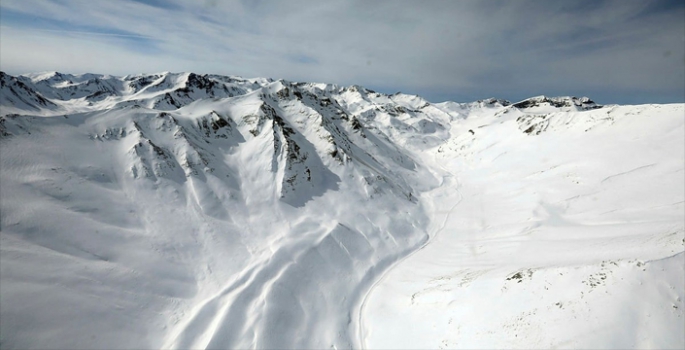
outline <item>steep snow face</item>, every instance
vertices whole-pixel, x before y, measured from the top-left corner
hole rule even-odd
[[[360,87],[167,72],[118,77],[91,74],[73,75],[52,72],[15,77],[2,73],[0,116],[1,229],[0,238],[0,347],[7,348],[296,348],[562,346],[567,339],[539,327],[500,336],[446,337],[457,326],[428,326],[444,318],[473,334],[485,334],[498,325],[513,327],[505,318],[526,310],[543,321],[565,323],[578,314],[601,325],[616,321],[625,303],[639,299],[630,291],[638,280],[657,287],[644,291],[659,305],[674,305],[668,312],[639,303],[624,326],[646,334],[632,345],[683,346],[672,330],[683,325],[682,253],[683,249],[683,105],[602,107],[587,99],[537,97],[514,104],[501,100],[433,104],[415,95],[385,95]],[[519,305],[494,323],[473,324],[461,305],[492,314],[485,297],[496,295],[503,278],[506,304]],[[592,296],[574,282],[597,284],[613,265],[625,284],[615,283],[612,302]],[[610,328],[586,343],[570,343],[597,347],[621,335],[618,328]],[[533,301],[522,296],[538,286],[556,290]],[[580,322],[564,332],[569,340],[588,331]],[[667,271],[663,273],[633,271],[636,262]],[[646,310],[661,332],[646,326],[640,310]],[[547,304],[555,300],[574,312],[559,313]],[[599,319],[587,306],[608,305]],[[559,272],[572,279],[552,278]]]

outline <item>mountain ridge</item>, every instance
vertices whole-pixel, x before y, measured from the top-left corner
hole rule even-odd
[[[117,76],[88,73],[80,74],[67,74],[56,72],[29,73],[15,77],[3,72],[3,79],[13,79],[18,83],[31,88],[31,92],[39,98],[63,101],[76,100],[85,97],[87,103],[100,102],[108,97],[122,97],[119,102],[127,102],[141,106],[146,104],[152,108],[179,108],[198,99],[207,98],[223,98],[239,96],[274,83],[280,83],[295,89],[307,86],[311,92],[327,94],[350,91],[391,99],[395,97],[404,97],[405,103],[409,100],[416,100],[411,105],[416,109],[430,105],[450,103],[451,101],[432,103],[416,95],[407,95],[399,92],[391,94],[382,94],[358,85],[340,86],[336,84],[293,82],[282,79],[276,80],[269,78],[254,78],[248,79],[237,76],[226,76],[210,74],[198,74],[190,72],[180,73],[163,72],[159,73]],[[513,103],[506,100],[491,98],[480,100],[473,103],[507,106],[512,105],[518,108],[527,108],[544,103],[552,104],[556,107],[589,106],[596,108],[602,107],[586,97],[561,96],[557,97],[535,96]],[[155,98],[152,107],[146,99]],[[198,95],[196,89],[204,90],[204,95]],[[5,103],[5,109],[12,104]],[[147,96],[142,92],[148,92]]]

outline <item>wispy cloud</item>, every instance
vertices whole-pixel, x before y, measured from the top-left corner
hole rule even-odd
[[[380,90],[418,93],[434,100],[446,99],[463,100],[493,96],[514,99],[540,94],[586,94],[606,102],[685,101],[685,5],[680,1],[587,0],[577,1],[477,1],[461,2],[375,1],[250,1],[121,0],[112,2],[99,1],[3,0],[0,4],[0,68],[14,73],[48,70],[126,74],[147,71],[190,71],[365,85]]]

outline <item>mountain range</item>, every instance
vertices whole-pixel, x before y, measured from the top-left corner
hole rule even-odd
[[[119,76],[51,72],[13,76],[0,71],[0,348],[473,348],[630,347],[682,348],[685,344],[685,268],[685,137],[683,104],[623,106],[598,104],[589,98],[539,96],[516,102],[491,98],[469,103],[432,103],[416,95],[379,93],[364,87],[189,73],[166,73]]]

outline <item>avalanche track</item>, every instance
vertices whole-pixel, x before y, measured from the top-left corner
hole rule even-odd
[[[377,285],[383,281],[389,273],[399,265],[410,258],[415,254],[424,249],[435,240],[435,239],[445,228],[451,216],[463,199],[459,190],[459,184],[456,175],[443,167],[436,161],[434,165],[449,175],[441,175],[442,179],[441,183],[436,189],[424,194],[426,203],[433,204],[428,211],[435,216],[430,219],[432,223],[438,222],[442,223],[438,227],[429,229],[430,234],[428,240],[422,245],[415,250],[400,258],[382,272],[364,295],[359,308],[359,348],[367,349],[365,336],[366,330],[364,323],[364,314],[367,301]],[[445,192],[453,191],[457,195],[456,199],[451,198],[447,200],[436,200],[436,197]],[[451,202],[454,201],[449,210],[445,211],[436,207],[434,203],[441,202]],[[445,184],[445,180],[448,176],[451,182],[456,182],[453,184]],[[439,217],[440,214],[444,215],[442,221]]]

